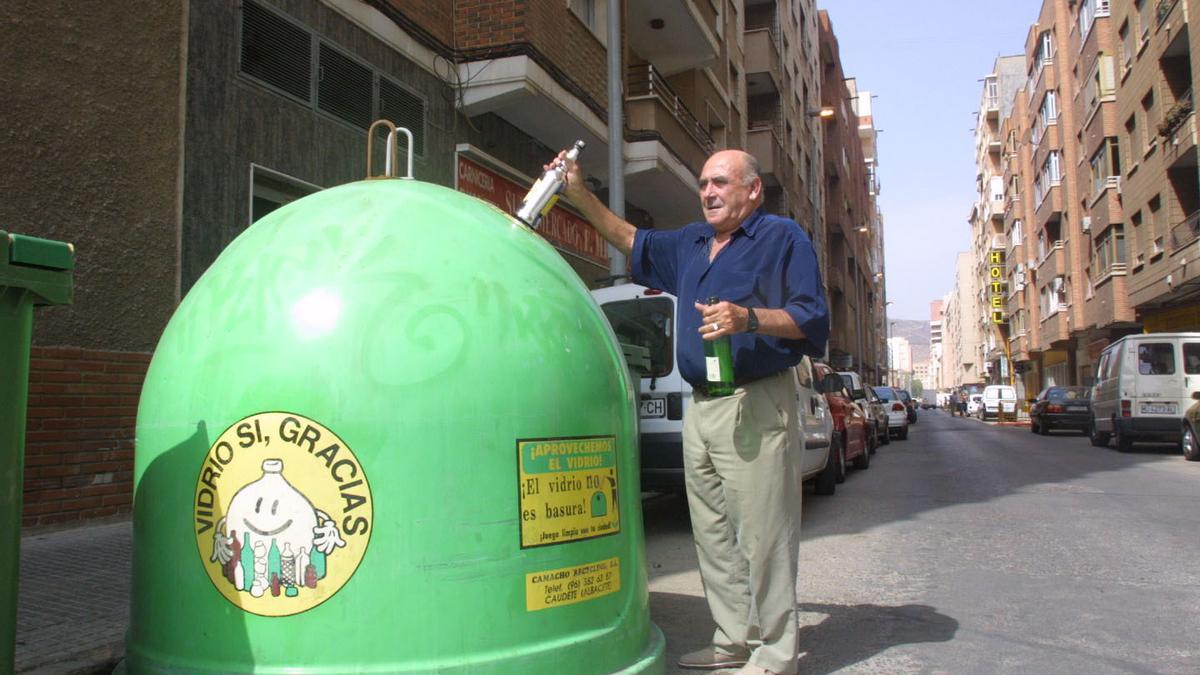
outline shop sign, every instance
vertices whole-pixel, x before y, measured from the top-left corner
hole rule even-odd
[[[1006,322],[1005,299],[1006,284],[1005,279],[1005,251],[998,249],[990,251],[988,255],[988,292],[990,321],[995,324],[1002,324]]]
[[[545,217],[536,232],[560,250],[575,255],[604,268],[609,266],[609,254],[606,242],[584,219],[564,207],[560,201]],[[529,188],[459,153],[456,169],[457,173],[456,190],[485,200],[511,215],[517,211]]]

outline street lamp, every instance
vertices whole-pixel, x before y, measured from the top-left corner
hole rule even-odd
[[[835,114],[834,108],[828,106],[817,109],[808,109],[806,112],[809,117],[816,117],[824,120],[833,118]]]

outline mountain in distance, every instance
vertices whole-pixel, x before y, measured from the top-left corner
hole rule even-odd
[[[930,344],[930,321],[895,319],[890,321],[891,325],[891,337],[903,337],[913,346]]]
[[[891,337],[902,337],[908,340],[912,350],[913,362],[928,362],[930,353],[930,321],[896,319],[891,321]]]

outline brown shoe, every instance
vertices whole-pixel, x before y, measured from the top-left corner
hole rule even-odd
[[[711,670],[744,666],[748,661],[748,655],[737,655],[725,654],[710,646],[681,656],[677,662],[680,667],[688,669]]]

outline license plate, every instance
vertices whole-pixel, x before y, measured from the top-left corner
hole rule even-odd
[[[665,416],[665,400],[658,398],[643,400],[640,403],[640,418],[661,418]]]
[[[1065,408],[1069,412],[1081,412],[1087,410],[1086,406],[1069,406]]]
[[[1141,410],[1142,414],[1176,414],[1176,405],[1172,403],[1164,403],[1160,404],[1154,403],[1143,403],[1141,406]]]

